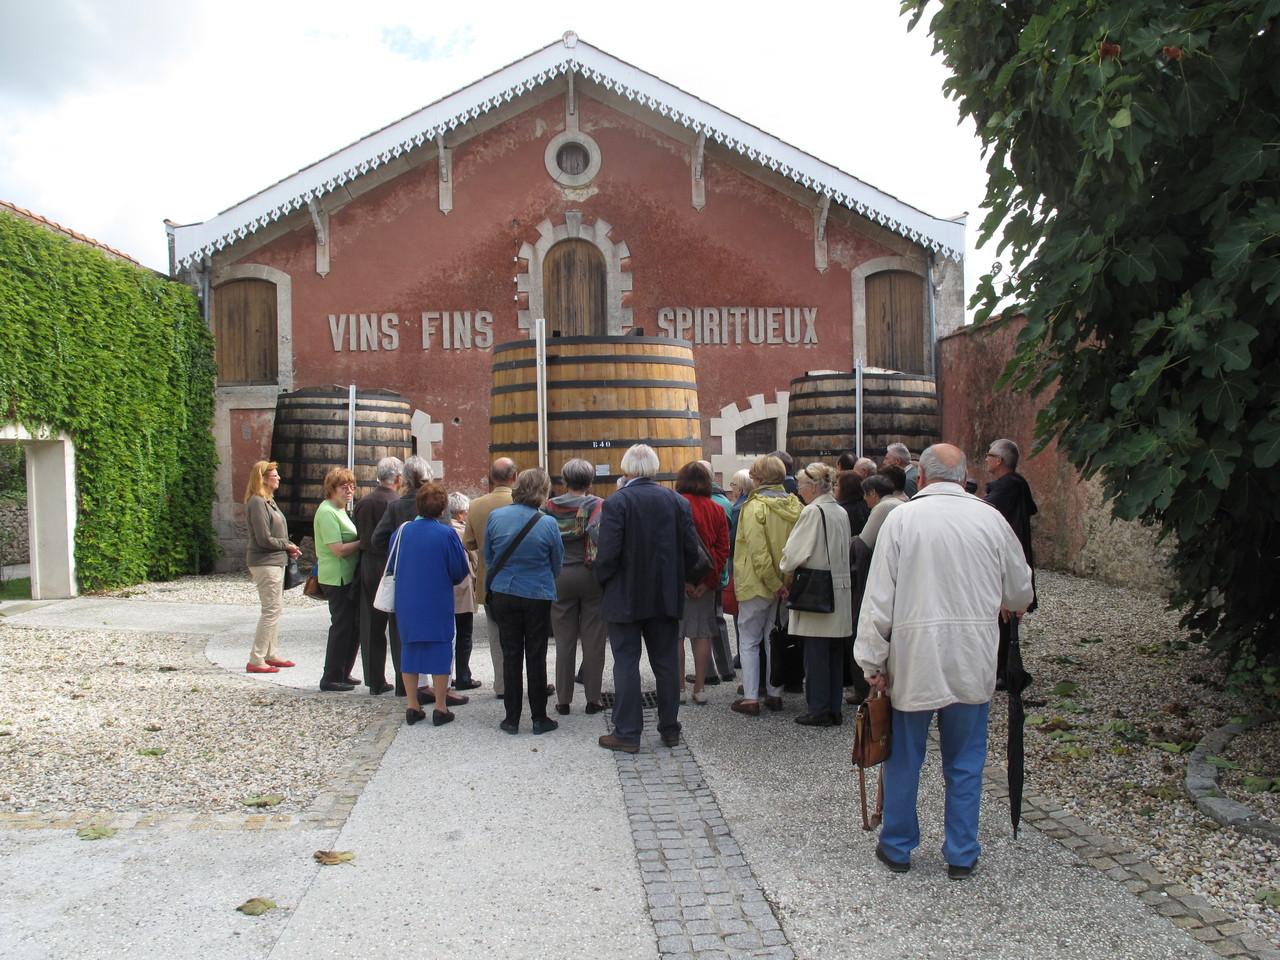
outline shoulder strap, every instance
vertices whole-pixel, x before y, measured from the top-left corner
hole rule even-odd
[[[529,520],[516,537],[493,566],[488,569],[486,579],[486,590],[496,575],[502,568],[531,529],[544,514],[537,512]]]

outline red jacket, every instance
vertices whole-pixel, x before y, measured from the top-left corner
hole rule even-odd
[[[728,523],[723,508],[709,497],[683,494],[690,504],[696,529],[700,538],[712,556],[713,564],[713,572],[700,581],[713,591],[719,588],[721,576],[729,558]]]

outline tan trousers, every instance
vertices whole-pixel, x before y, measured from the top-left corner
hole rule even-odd
[[[557,581],[558,600],[552,604],[551,621],[556,643],[555,683],[558,704],[571,704],[574,698],[577,645],[581,637],[583,672],[587,702],[601,702],[602,675],[605,661],[605,648],[608,638],[608,625],[597,615],[602,593],[590,570],[581,564],[563,566]]]
[[[262,666],[267,659],[279,659],[277,644],[279,624],[283,610],[283,583],[285,566],[251,566],[249,570],[259,594],[261,606],[261,614],[256,630],[249,663],[254,666]]]
[[[503,697],[505,693],[504,674],[504,657],[500,639],[500,632],[497,621],[486,603],[484,609],[486,617],[489,640],[489,647],[494,673],[494,692],[496,697]]]

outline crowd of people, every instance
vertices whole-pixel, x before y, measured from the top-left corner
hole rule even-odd
[[[534,735],[558,729],[547,708],[569,715],[578,683],[584,684],[586,713],[601,712],[606,639],[614,655],[612,732],[599,737],[600,747],[638,753],[643,724],[639,661],[643,646],[655,679],[658,735],[666,746],[681,742],[680,705],[708,703],[706,687],[742,678],[732,710],[747,717],[781,709],[788,689],[805,693],[795,723],[811,727],[841,726],[848,706],[892,687],[895,748],[886,770],[886,813],[877,856],[895,872],[909,868],[909,852],[919,840],[914,802],[927,729],[937,713],[947,782],[947,861],[959,879],[977,860],[977,804],[986,745],[986,704],[1004,673],[1020,615],[1034,602],[1030,571],[1030,518],[1036,511],[1012,441],[997,440],[988,454],[988,506],[977,497],[963,452],[943,443],[926,449],[916,464],[903,444],[890,444],[881,464],[845,453],[834,467],[818,461],[797,469],[785,450],[763,455],[731,477],[727,497],[705,460],[684,464],[672,490],[655,481],[660,462],[653,448],[637,443],[623,457],[617,491],[605,499],[592,493],[595,467],[579,458],[560,465],[565,492],[553,497],[548,473],[501,458],[490,466],[490,493],[471,501],[433,481],[430,465],[420,457],[383,459],[377,466],[378,487],[351,508],[356,478],[344,468],[329,471],[314,522],[316,572],[331,618],[320,690],[346,692],[363,682],[351,674],[359,657],[368,693],[405,696],[407,724],[422,722],[431,703],[433,725],[443,725],[480,685],[470,670],[474,613],[483,605],[488,619],[495,695],[504,701],[503,732],[518,734],[526,705]],[[245,498],[249,530],[248,565],[263,604],[247,671],[270,672],[292,666],[276,649],[284,566],[299,554],[272,496],[280,481],[276,463],[254,464]],[[394,573],[394,613],[383,613],[373,602],[385,572]],[[803,650],[802,666],[781,663],[784,626],[788,650]],[[554,683],[547,683],[549,639],[555,638]],[[726,615],[734,619],[738,650],[730,650]],[[385,678],[388,649],[395,677]]]

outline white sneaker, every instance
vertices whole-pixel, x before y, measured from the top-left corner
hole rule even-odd
[[[692,695],[693,699],[696,704],[706,704],[709,702],[709,698],[705,691],[694,691]]]

